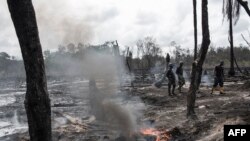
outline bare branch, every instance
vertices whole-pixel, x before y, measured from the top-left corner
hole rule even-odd
[[[246,40],[243,34],[241,34],[241,35],[244,40],[248,45],[250,48],[250,43]]]
[[[247,29],[249,37],[250,39],[250,31],[248,30]]]

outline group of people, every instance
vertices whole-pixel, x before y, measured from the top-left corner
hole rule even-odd
[[[174,65],[173,64],[169,64],[168,67],[168,69],[166,73],[166,77],[168,78],[168,94],[171,96],[175,95],[176,79],[175,74],[176,72],[176,74],[178,78],[178,85],[179,85],[178,89],[181,94],[182,90],[182,86],[183,87],[185,83],[185,79],[183,75],[183,62],[180,62],[178,67],[177,68],[175,73],[174,73],[173,69]],[[220,90],[219,88],[220,94],[224,94],[223,83],[224,85],[224,63],[222,60],[219,65],[215,67],[214,72],[214,82],[211,93],[212,95],[214,91],[219,84],[220,88]]]
[[[166,77],[168,78],[168,92],[170,96],[176,95],[175,94],[176,80],[175,75],[173,71],[173,64],[169,64],[168,68],[169,66],[169,68],[166,73]],[[183,76],[183,62],[180,62],[180,63],[176,70],[176,74],[178,77],[178,85],[179,85],[178,89],[181,94],[181,90],[184,84],[185,84],[185,80]]]

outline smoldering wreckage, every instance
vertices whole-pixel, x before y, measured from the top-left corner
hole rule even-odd
[[[22,51],[24,60],[26,75],[26,84],[23,80],[17,81],[12,79],[6,80],[0,80],[5,83],[0,83],[0,116],[1,120],[0,129],[0,140],[5,141],[24,141],[33,140],[41,141],[43,137],[48,141],[52,140],[59,141],[173,141],[214,140],[223,141],[223,126],[226,124],[246,124],[250,123],[250,112],[249,105],[250,101],[249,86],[249,76],[241,75],[225,79],[224,87],[226,93],[220,94],[217,92],[214,94],[210,94],[213,82],[213,70],[208,71],[202,75],[201,80],[195,79],[190,76],[190,72],[198,71],[204,62],[207,50],[210,43],[208,24],[207,0],[202,1],[202,30],[204,30],[203,41],[200,54],[204,55],[198,61],[198,63],[194,62],[192,68],[199,68],[191,71],[186,67],[182,73],[186,82],[182,89],[182,92],[168,91],[169,87],[164,71],[171,61],[169,56],[166,57],[166,64],[162,66],[154,66],[153,72],[151,68],[136,70],[132,68],[131,61],[132,54],[128,51],[127,57],[123,58],[120,54],[118,42],[112,42],[111,46],[105,46],[104,51],[92,49],[85,53],[85,57],[80,62],[77,68],[62,68],[69,73],[79,72],[83,75],[68,79],[67,77],[51,78],[46,79],[43,59],[34,10],[31,1],[18,1],[8,0],[8,5]],[[201,82],[198,88],[193,88],[196,99],[195,105],[187,105],[187,96],[189,83],[194,83],[189,79]],[[193,106],[198,116],[195,120],[186,118],[186,113],[194,114],[194,109],[188,109]],[[174,70],[171,70],[171,77],[177,77]],[[47,87],[50,95],[48,99]],[[147,55],[148,65],[150,61]],[[175,69],[171,64],[171,69]],[[27,95],[25,93],[27,86]],[[30,34],[26,33],[30,30]]]
[[[80,69],[84,77],[79,79],[75,78],[71,80],[60,79],[58,80],[49,80],[48,83],[49,91],[51,95],[52,105],[53,130],[55,135],[55,140],[100,140],[107,141],[111,140],[116,141],[144,141],[157,141],[170,139],[170,132],[166,129],[157,130],[154,126],[153,120],[147,120],[143,118],[143,112],[146,108],[146,106],[138,96],[133,96],[129,94],[132,89],[131,82],[135,82],[133,77],[129,74],[125,64],[126,64],[126,59],[122,58],[119,52],[119,47],[117,41],[112,47],[106,46],[103,47],[105,51],[89,50],[81,64],[83,65],[76,68],[71,68],[72,70],[76,69]],[[2,86],[1,94],[7,92],[13,95],[10,97],[6,96],[6,100],[11,99],[11,103],[3,103],[3,109],[14,109],[15,111],[12,116],[10,111],[5,110],[3,111],[8,113],[3,117],[4,121],[11,117],[12,121],[3,122],[7,125],[0,128],[2,140],[26,140],[27,136],[27,120],[25,117],[25,112],[21,103],[24,99],[24,94],[26,83],[24,82],[15,82],[11,81]],[[15,86],[15,90],[11,88]],[[69,73],[73,73],[71,70]]]
[[[249,108],[246,108],[250,95],[245,91],[249,89],[242,83],[246,80],[240,77],[233,80],[229,79],[224,83],[228,94],[217,97],[217,94],[211,96],[209,93],[212,87],[212,78],[211,71],[206,72],[207,74],[203,75],[200,88],[200,92],[197,96],[197,110],[200,116],[198,121],[191,124],[185,117],[185,108],[186,94],[188,86],[189,74],[188,69],[184,69],[184,76],[187,81],[183,88],[184,92],[179,93],[175,96],[168,96],[167,80],[162,72],[164,72],[164,67],[157,68],[158,72],[152,75],[152,71],[140,70],[129,71],[130,59],[122,57],[119,53],[119,47],[116,41],[112,46],[102,46],[105,48],[109,48],[109,52],[90,50],[84,60],[82,60],[82,67],[74,68],[82,70],[84,77],[69,79],[64,78],[48,80],[48,87],[51,99],[52,112],[53,140],[68,141],[82,140],[95,141],[160,141],[183,140],[191,140],[196,139],[205,140],[222,139],[222,128],[223,124],[217,125],[221,122],[232,124],[235,123],[247,123],[249,119]],[[1,119],[4,121],[0,130],[1,140],[9,141],[12,140],[29,140],[27,130],[27,121],[22,102],[24,98],[26,83],[24,82],[9,81],[1,85],[1,97],[6,100],[1,106]],[[236,89],[240,89],[242,87],[240,95],[237,95]],[[225,116],[226,113],[233,113],[233,114]],[[238,85],[232,89],[231,85]],[[215,104],[210,104],[212,100]],[[235,107],[238,103],[240,105]]]

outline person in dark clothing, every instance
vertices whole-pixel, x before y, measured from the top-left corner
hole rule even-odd
[[[170,96],[175,95],[175,93],[174,90],[175,92],[176,80],[175,75],[172,69],[173,69],[173,64],[169,64],[169,68],[166,74],[166,76],[168,79],[168,92]],[[172,87],[172,92],[171,90]]]
[[[214,84],[212,89],[211,94],[213,94],[213,92],[218,85],[220,86],[220,94],[224,94],[223,83],[224,85],[224,69],[223,65],[224,67],[224,63],[222,60],[219,65],[215,67],[214,72]]]
[[[179,66],[176,70],[176,73],[178,77],[178,83],[179,87],[178,88],[180,93],[181,93],[181,89],[185,83],[185,80],[183,76],[183,62],[180,62]]]

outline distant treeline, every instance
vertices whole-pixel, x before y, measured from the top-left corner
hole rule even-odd
[[[22,60],[16,60],[16,58],[4,52],[0,52],[0,77],[3,78],[10,77],[15,78],[19,78],[20,76],[20,78],[24,77],[25,73],[24,69],[24,65]]]
[[[225,65],[225,68],[229,68],[230,64],[230,48],[228,47],[215,47],[211,46],[207,54],[204,66],[206,68],[214,68],[214,66],[219,64],[221,62],[219,61],[224,61]],[[243,46],[239,46],[234,48],[234,52],[235,58],[240,68],[241,67],[250,67],[250,47]],[[179,58],[175,56],[175,60],[182,60],[186,65],[187,66],[191,66],[193,59],[193,54],[187,51],[185,52],[187,53],[183,52],[179,53],[181,54]]]
[[[116,50],[113,49],[119,45],[114,42],[107,42],[101,45],[86,45],[79,43],[78,45],[70,44],[66,46],[60,45],[56,51],[52,52],[48,50],[45,50],[44,53],[46,72],[49,77],[68,76],[77,76],[81,75],[82,69],[81,65],[82,60],[86,59],[85,57],[88,52],[92,50],[102,53],[107,53],[111,55],[115,55],[115,52],[120,52],[121,59],[124,63],[131,71],[141,69],[145,69],[151,71],[158,68],[164,68],[166,64],[165,54],[163,54],[160,47],[156,44],[148,44],[143,41],[138,41],[141,43],[137,43],[137,51],[132,50],[128,47],[123,51],[119,51],[119,48]],[[17,60],[13,57],[9,56],[6,52],[0,52],[0,74],[1,78],[5,78],[9,77],[16,78],[25,78],[25,73],[22,60]],[[225,62],[225,67],[229,67],[229,63],[230,47],[210,47],[204,67],[208,68],[212,68],[220,62],[221,60]],[[185,64],[185,68],[190,68],[191,64],[193,60],[193,53],[188,49],[181,48],[178,44],[172,43],[174,50],[170,53],[171,57],[171,63],[174,63],[176,66],[182,60]],[[250,67],[250,48],[244,46],[234,47],[235,57],[240,67]],[[148,47],[148,45],[152,47]]]
[[[225,65],[224,68],[229,68],[230,64],[230,48],[228,47],[216,47],[210,46],[210,47],[207,54],[204,66],[204,68],[213,68],[221,62],[219,61],[224,61]],[[165,68],[166,62],[166,56],[164,53],[164,57],[161,53],[161,55],[151,56],[153,55],[145,55],[142,57],[135,57],[132,62],[134,70],[135,69],[144,69],[148,67],[151,68],[157,66],[164,66]],[[190,49],[181,48],[181,46],[177,45],[174,42],[173,48],[175,49],[171,52],[170,53],[171,59],[170,63],[173,63],[176,67],[181,61],[184,62],[184,67],[188,69],[190,69],[191,68],[194,56],[192,51],[190,51]],[[235,58],[239,67],[250,67],[250,47],[244,46],[234,47],[234,52]],[[154,64],[148,66],[148,60],[152,61],[151,62],[150,64]],[[144,65],[139,65],[139,64],[143,64]],[[149,58],[151,59],[147,59],[148,58]]]
[[[230,48],[228,47],[217,47],[219,48],[210,47],[210,49],[207,55],[207,58],[205,62],[205,66],[208,67],[214,66],[214,64],[218,64],[220,60],[224,61],[225,63],[225,67],[229,67],[230,65],[230,60],[229,62],[230,54]],[[240,67],[250,67],[250,47],[243,46],[239,46],[234,48],[234,52],[235,58]]]
[[[80,43],[77,45],[75,45],[71,43],[65,46],[63,45],[59,45],[58,49],[56,51],[52,52],[50,50],[46,50],[43,52],[45,64],[46,71],[46,75],[47,75],[49,79],[51,77],[56,78],[54,77],[68,76],[73,77],[77,76],[82,75],[84,64],[83,66],[82,61],[86,59],[87,54],[91,53],[92,51],[96,52],[100,52],[100,54],[109,54],[114,56],[116,52],[120,52],[115,50],[118,48],[115,42],[105,42],[104,44],[100,45],[84,45]],[[0,77],[3,78],[25,78],[25,72],[23,62],[22,60],[17,60],[13,57],[11,57],[5,52],[1,52],[0,55]]]

